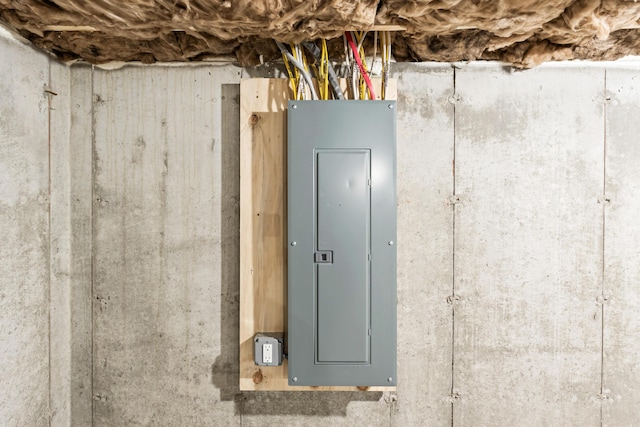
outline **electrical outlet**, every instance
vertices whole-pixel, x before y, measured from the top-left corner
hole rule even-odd
[[[273,361],[273,345],[270,343],[264,343],[262,347],[262,353],[263,363],[266,364],[271,364]]]
[[[254,361],[257,366],[278,366],[282,365],[284,356],[283,345],[283,333],[257,333],[254,338]]]

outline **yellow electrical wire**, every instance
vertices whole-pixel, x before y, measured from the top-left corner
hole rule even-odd
[[[318,87],[319,100],[325,100],[327,99],[323,84],[322,65],[322,61],[319,59],[317,64],[315,63],[311,65],[315,76],[316,76],[316,80]]]
[[[295,99],[298,100],[304,99],[305,95],[304,90],[303,92],[304,85],[303,81],[302,76],[297,67],[292,67],[294,68],[295,78],[296,82]],[[299,52],[297,44],[290,43],[291,51],[293,57],[299,62],[303,64],[306,71],[306,63],[303,62],[303,58],[302,61],[298,54]]]
[[[385,92],[386,93],[389,80],[390,67],[391,55],[392,44],[391,39],[391,32],[387,32],[386,40],[387,44],[386,53],[387,57],[386,58],[386,73],[385,80],[384,84]]]
[[[390,32],[382,31],[380,34],[381,51],[382,61],[382,74],[381,95],[381,99],[386,99],[386,95],[389,75],[389,69],[391,45],[391,39]]]
[[[318,84],[322,99],[329,100],[329,79],[328,74],[329,62],[327,45],[325,39],[322,39],[321,57],[319,73],[319,80]]]
[[[291,69],[291,67],[287,58],[283,53],[282,57],[283,57],[285,67],[287,71],[288,77],[289,75],[289,80],[293,94],[293,99],[298,101],[297,96],[297,86],[295,77]]]
[[[311,68],[313,71],[313,73],[316,77],[316,81],[319,82],[320,80],[319,74],[320,72],[318,66],[320,64],[313,63],[312,65],[311,63]],[[322,86],[318,84],[318,91],[319,99],[322,100],[324,99],[324,95],[322,91]]]
[[[309,73],[309,65],[307,61],[306,55],[304,54],[303,50],[299,44],[295,44],[295,49],[297,53],[297,58],[303,65],[305,72]],[[306,90],[305,88],[303,95],[303,100],[306,96]]]
[[[386,51],[386,32],[381,30],[380,35],[380,45],[382,69],[381,95],[381,99],[386,99],[385,87],[385,83]]]
[[[300,88],[300,82],[302,78],[301,74],[296,67],[292,67],[284,54],[283,53],[283,57],[285,61],[285,65],[289,74],[292,88],[293,92],[293,96],[294,100],[298,100],[302,98],[299,96]],[[290,44],[293,56],[297,61],[298,59],[296,52],[295,46],[294,44]]]

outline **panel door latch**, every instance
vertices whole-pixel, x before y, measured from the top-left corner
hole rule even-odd
[[[314,262],[317,263],[333,263],[333,251],[319,251],[314,253]]]

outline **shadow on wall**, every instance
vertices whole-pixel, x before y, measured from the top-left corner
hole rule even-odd
[[[384,395],[380,392],[315,392],[311,391],[299,392],[241,392],[239,387],[239,265],[240,183],[240,84],[223,84],[221,92],[221,216],[221,317],[220,321],[221,353],[216,359],[211,368],[212,383],[220,392],[220,401],[235,401],[235,414],[254,415],[285,415],[346,416],[347,404],[356,401],[379,401]]]
[[[220,401],[236,401],[235,413],[240,413],[242,395],[240,391],[238,378],[239,366],[239,246],[240,183],[239,170],[240,165],[239,148],[240,125],[239,121],[240,107],[240,86],[236,84],[223,84],[221,88],[221,115],[220,119],[221,129],[221,193],[220,197],[221,211],[221,309],[220,328],[221,346],[220,354],[213,363],[211,375],[213,385],[220,390]]]

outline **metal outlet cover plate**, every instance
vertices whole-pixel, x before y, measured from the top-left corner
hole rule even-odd
[[[259,333],[254,336],[254,363],[258,366],[280,366],[283,362],[283,334],[279,333],[266,334],[264,333]],[[264,345],[270,345],[271,352],[270,357],[271,360],[265,360],[263,353]]]

